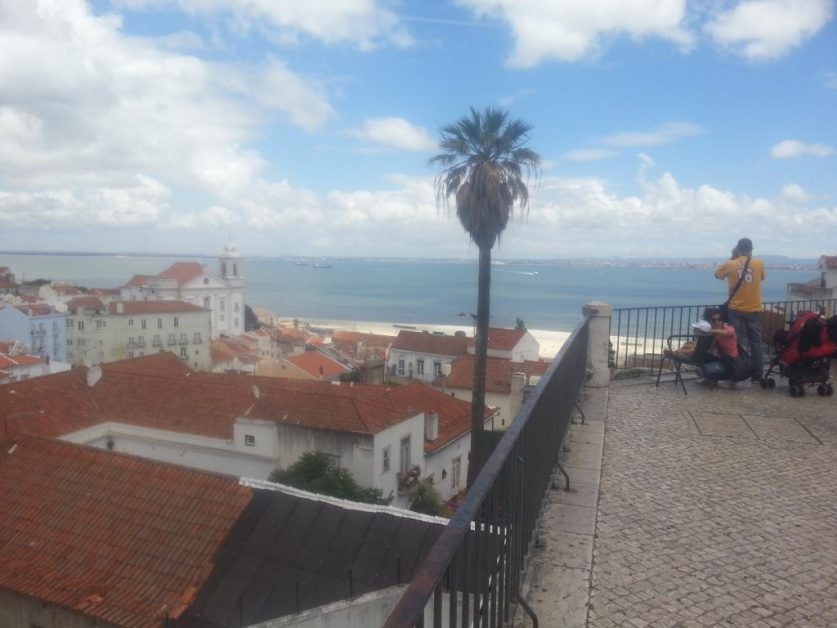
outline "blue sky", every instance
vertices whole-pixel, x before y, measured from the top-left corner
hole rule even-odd
[[[809,257],[835,253],[837,224],[837,30],[834,0],[472,0],[405,2],[373,0],[0,0],[0,249],[213,253],[231,237],[245,255],[475,257],[476,251],[452,214],[436,208],[430,166],[439,128],[475,107],[500,106],[533,125],[530,144],[545,160],[539,181],[532,181],[529,215],[510,224],[495,255],[504,258],[556,258],[596,256],[725,256],[738,237],[751,236],[758,252]]]

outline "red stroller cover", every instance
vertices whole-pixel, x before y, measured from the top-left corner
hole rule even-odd
[[[794,364],[801,360],[812,360],[830,357],[837,355],[837,344],[828,332],[825,322],[818,313],[809,311],[800,313],[792,324],[785,341],[785,345],[781,350],[777,358],[779,362],[788,365]]]

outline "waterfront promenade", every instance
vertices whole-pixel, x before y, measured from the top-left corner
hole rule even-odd
[[[633,380],[583,392],[586,425],[573,425],[563,463],[572,478],[572,491],[551,490],[541,527],[541,544],[532,555],[525,594],[543,626],[684,626],[837,626],[837,397],[818,397],[812,389],[802,400],[789,397],[784,381],[777,390],[705,390],[688,381],[689,396],[668,381],[657,388],[647,380]],[[532,625],[519,610],[516,626]]]

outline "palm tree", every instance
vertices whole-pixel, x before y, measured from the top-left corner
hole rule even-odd
[[[507,224],[517,202],[522,212],[528,207],[528,177],[533,173],[537,175],[541,157],[526,146],[532,126],[520,119],[510,120],[506,111],[489,106],[482,113],[471,106],[470,114],[441,129],[440,153],[430,159],[430,164],[442,168],[435,181],[437,204],[445,204],[451,196],[455,196],[457,217],[479,250],[478,293],[474,379],[471,415],[471,456],[468,472],[468,486],[472,485],[484,462],[483,429],[485,406],[485,386],[490,303],[491,265],[491,251]]]

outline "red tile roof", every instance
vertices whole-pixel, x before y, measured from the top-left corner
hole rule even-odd
[[[148,284],[153,277],[148,275],[135,274],[123,287],[138,287],[143,286]]]
[[[395,341],[395,336],[356,332],[350,331],[335,331],[332,337],[334,343],[342,343],[355,345],[362,342],[368,346],[382,346],[386,347]]]
[[[392,349],[446,356],[458,356],[466,353],[471,339],[464,336],[454,336],[440,335],[427,332],[401,330],[392,345]]]
[[[9,289],[17,287],[17,284],[4,280],[6,279],[0,278],[0,289]]]
[[[489,328],[488,348],[497,350],[510,351],[517,345],[527,332],[525,329]]]
[[[124,301],[112,302],[108,304],[108,313],[112,315],[119,313],[120,306],[123,314],[129,315],[164,314],[183,313],[203,311],[208,311],[201,307],[196,305],[177,300],[139,300],[135,301]]]
[[[370,385],[334,385],[327,382],[199,372],[192,371],[175,356],[167,352],[144,357],[101,365],[102,376],[92,388],[85,383],[88,369],[78,368],[62,373],[31,379],[0,388],[0,416],[7,416],[8,435],[25,433],[54,438],[108,421],[230,440],[233,435],[233,425],[237,417],[247,417],[315,428],[373,434],[405,420],[426,407],[439,413],[441,424],[451,420],[457,429],[440,429],[440,439],[469,428],[469,403],[448,396],[420,383],[394,388]],[[422,406],[409,393],[421,397]],[[254,385],[260,390],[257,398],[254,392]]]
[[[535,375],[542,375],[549,366],[548,362],[533,361],[515,362],[501,358],[488,358],[486,372],[486,392],[509,394],[511,390],[511,383],[512,373],[523,372],[528,376]],[[443,380],[446,387],[469,390],[473,389],[474,369],[474,356],[466,355],[458,358],[451,364],[451,374]],[[441,385],[443,379],[439,378],[433,385]]]
[[[318,377],[326,380],[334,378],[344,373],[351,371],[351,368],[340,363],[323,354],[322,352],[314,350],[315,351],[308,351],[288,357],[287,360],[296,366],[314,377]]]
[[[20,311],[28,316],[39,316],[45,316],[57,313],[49,304],[39,302],[15,307]]]
[[[828,269],[837,269],[837,256],[822,256],[820,262],[821,260],[821,266]]]
[[[180,285],[186,284],[202,275],[205,271],[202,264],[195,262],[176,262],[159,274],[158,277],[164,279],[173,279]]]
[[[67,304],[68,309],[72,310],[81,309],[88,309],[100,311],[105,311],[105,304],[97,297],[91,296],[84,296],[82,297],[76,297],[68,301]]]
[[[167,618],[176,618],[187,608],[212,571],[216,552],[249,502],[253,491],[238,484],[236,479],[73,444],[20,435],[3,442],[0,453],[0,587],[116,625],[147,627],[162,626]]]
[[[93,288],[88,290],[88,293],[94,296],[119,296],[121,292],[119,288]]]
[[[4,353],[0,353],[0,369],[13,368],[19,366],[30,366],[43,363],[42,358],[35,356],[22,354],[11,356]]]

